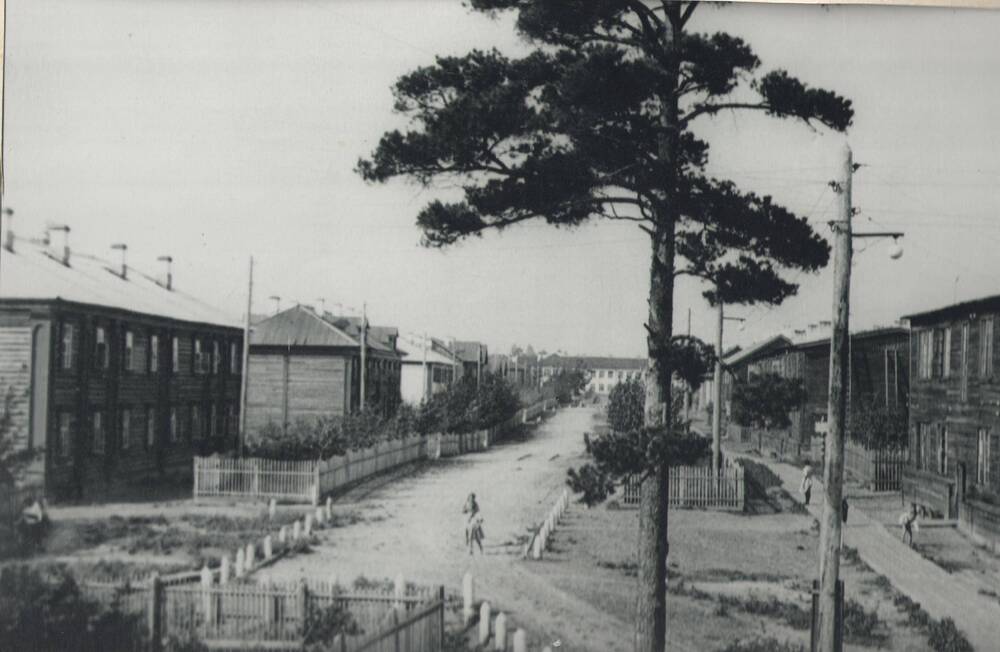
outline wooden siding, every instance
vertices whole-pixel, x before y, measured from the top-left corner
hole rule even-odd
[[[910,450],[909,466],[925,478],[932,475],[954,486],[952,511],[971,485],[977,484],[978,431],[985,428],[990,439],[990,471],[986,482],[980,485],[980,490],[1000,496],[1000,454],[997,450],[1000,445],[1000,363],[997,359],[998,347],[996,339],[1000,331],[994,324],[992,354],[993,373],[984,379],[979,373],[979,331],[984,317],[997,320],[998,314],[979,315],[958,318],[953,317],[912,330],[910,346],[910,369],[915,370],[911,378],[909,428]],[[932,378],[921,378],[919,374],[919,333],[929,329],[951,329],[947,366],[950,371],[948,378],[936,373]],[[969,361],[963,393],[962,344],[962,327],[969,325],[968,348],[965,358]],[[944,470],[937,469],[939,439],[946,434]],[[929,434],[924,442],[917,442],[921,424],[926,424]],[[932,504],[928,501],[926,505],[940,511],[941,499]]]
[[[35,364],[45,355],[48,376],[33,383],[37,391],[48,390],[44,408],[46,431],[45,483],[47,492],[55,498],[76,497],[99,497],[173,476],[190,476],[193,453],[232,448],[237,438],[233,416],[238,410],[240,376],[229,372],[227,355],[230,343],[241,344],[242,333],[237,329],[206,324],[188,324],[167,318],[135,314],[108,308],[67,303],[56,300],[14,308],[0,303],[0,316],[26,310],[43,326],[37,330],[46,341],[36,343]],[[195,374],[186,360],[193,335],[218,340],[223,358],[218,374]],[[213,404],[220,422],[215,439],[190,438],[190,405],[202,404],[207,414]],[[70,368],[62,367],[62,324],[71,324],[76,328]],[[108,368],[95,365],[95,327],[105,328],[108,351]],[[150,374],[147,353],[152,332],[160,336],[159,372]],[[93,413],[101,412],[105,440],[104,453],[94,451]],[[179,372],[171,373],[170,336],[179,336],[182,356]],[[135,372],[124,369],[126,331],[134,334]],[[156,416],[152,446],[146,446],[146,408],[153,408]],[[69,423],[69,450],[59,450],[60,422]],[[129,410],[130,446],[123,448],[123,411]],[[178,439],[172,442],[169,432],[171,407],[177,411]],[[231,414],[228,432],[223,427],[225,414]]]
[[[250,358],[250,369],[248,378],[247,429],[252,436],[270,423],[280,427],[291,424],[300,419],[313,420],[319,417],[340,416],[345,413],[345,388],[347,359],[331,355],[285,354],[252,352]]]
[[[18,327],[0,327],[0,402],[0,412],[9,410],[10,432],[14,450],[26,450],[31,444],[32,392],[32,358],[33,330],[29,325]]]

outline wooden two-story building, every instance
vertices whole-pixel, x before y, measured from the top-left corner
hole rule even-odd
[[[90,498],[141,491],[161,479],[190,477],[193,454],[233,448],[237,438],[242,352],[242,328],[218,310],[173,287],[169,274],[158,280],[131,268],[81,254],[71,255],[68,248],[56,252],[43,245],[9,238],[10,247],[0,252],[0,387],[10,419],[10,433],[17,447],[37,452],[22,481],[43,486],[50,498]]]
[[[308,306],[298,305],[256,323],[251,330],[248,376],[247,409],[247,433],[252,436],[266,428],[276,426],[284,432],[298,420],[311,421],[321,417],[339,417],[361,408],[362,321],[354,317],[338,317],[326,312],[321,313]],[[401,401],[400,369],[401,357],[398,347],[398,331],[394,328],[369,325],[365,341],[364,407],[388,415],[393,414]]]
[[[950,518],[958,518],[961,527],[996,546],[1000,538],[1000,454],[1000,371],[997,356],[1000,313],[1000,295],[996,295],[907,316],[911,326],[910,349],[911,391],[909,422],[909,456],[903,482],[904,498]]]

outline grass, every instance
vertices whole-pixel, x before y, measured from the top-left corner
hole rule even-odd
[[[765,638],[756,638],[749,641],[736,641],[721,649],[717,652],[805,652],[805,646],[787,641],[781,641],[772,637]]]
[[[973,652],[973,647],[957,627],[952,619],[935,620],[916,602],[905,595],[898,593],[893,598],[894,604],[899,611],[906,614],[908,623],[923,632],[927,637],[930,647],[936,652]]]
[[[729,610],[756,616],[762,616],[782,621],[793,629],[804,630],[810,628],[811,620],[810,612],[798,604],[788,602],[784,602],[773,596],[762,597],[752,593],[746,597],[739,596],[717,595],[700,590],[681,581],[670,586],[671,592],[680,595],[696,599],[716,602],[728,614]]]

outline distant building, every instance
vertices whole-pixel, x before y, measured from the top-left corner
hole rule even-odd
[[[587,373],[587,383],[585,390],[601,395],[607,395],[617,385],[628,380],[646,380],[647,358],[592,357],[588,356],[564,356],[553,354],[542,359],[540,363],[543,380],[552,376],[563,370],[579,369]]]
[[[271,424],[284,430],[299,419],[313,420],[319,417],[340,416],[359,409],[361,405],[361,319],[354,317],[338,317],[328,313],[321,314],[307,306],[297,305],[257,323],[251,331],[247,407],[247,430],[252,434]],[[365,354],[365,406],[387,415],[392,414],[400,403],[400,375],[401,357],[397,347],[398,330],[390,327],[369,326]]]
[[[170,273],[157,280],[123,264],[112,264],[91,256],[49,249],[45,244],[13,243],[12,250],[3,250],[0,261],[0,391],[10,392],[15,445],[40,452],[25,481],[42,485],[52,498],[106,496],[170,476],[190,476],[194,453],[233,448],[237,438],[242,355],[242,330],[237,321],[174,287]]]
[[[487,346],[482,343],[474,341],[454,341],[451,345],[451,349],[461,362],[462,370],[462,376],[469,376],[477,379],[477,382],[488,369],[489,362],[489,358]]]
[[[414,350],[402,352],[401,371],[401,392],[403,401],[416,405],[445,390],[459,377],[457,368],[461,365],[456,356],[442,343],[431,338],[425,348],[422,342],[420,347],[410,347]]]

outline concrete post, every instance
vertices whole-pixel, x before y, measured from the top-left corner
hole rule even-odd
[[[244,575],[245,571],[245,552],[243,548],[239,548],[236,553],[235,558],[235,577],[240,578]]]
[[[310,536],[312,532],[313,522],[313,515],[310,513],[305,516],[303,532],[306,537]]]
[[[276,500],[273,498],[269,500],[268,513],[269,519],[273,521],[276,515]]]
[[[256,560],[255,557],[256,552],[255,545],[251,542],[246,545],[245,567],[245,571],[248,573],[252,571],[255,565]]]
[[[538,560],[542,559],[543,543],[541,533],[540,531],[535,537],[533,544],[532,557],[533,559]]]
[[[495,640],[494,649],[500,652],[506,652],[507,644],[507,617],[502,611],[496,618],[494,629],[495,629],[494,636]]]
[[[220,579],[219,581],[220,585],[227,584],[230,580],[231,569],[230,566],[230,560],[228,554],[222,556],[220,564]]]
[[[273,553],[272,539],[271,535],[267,535],[263,541],[263,554],[265,559],[268,560],[272,559]]]
[[[213,598],[211,588],[213,581],[212,572],[208,569],[207,564],[202,567],[200,574],[200,583],[202,587],[202,606],[206,631],[214,621],[213,612],[212,614]]]
[[[296,541],[300,539],[302,535],[302,526],[300,520],[296,520],[293,525],[292,534],[292,541]]]
[[[286,544],[288,536],[287,526],[282,525],[279,531],[278,539],[281,544]]]
[[[323,507],[317,507],[315,511],[315,521],[318,527],[324,525],[325,521],[325,511]]]
[[[463,576],[463,621],[467,626],[471,621],[474,614],[473,610],[474,600],[474,582],[472,574],[468,572]]]
[[[480,608],[479,631],[479,645],[485,645],[490,636],[491,616],[491,607],[489,602],[483,602]]]

